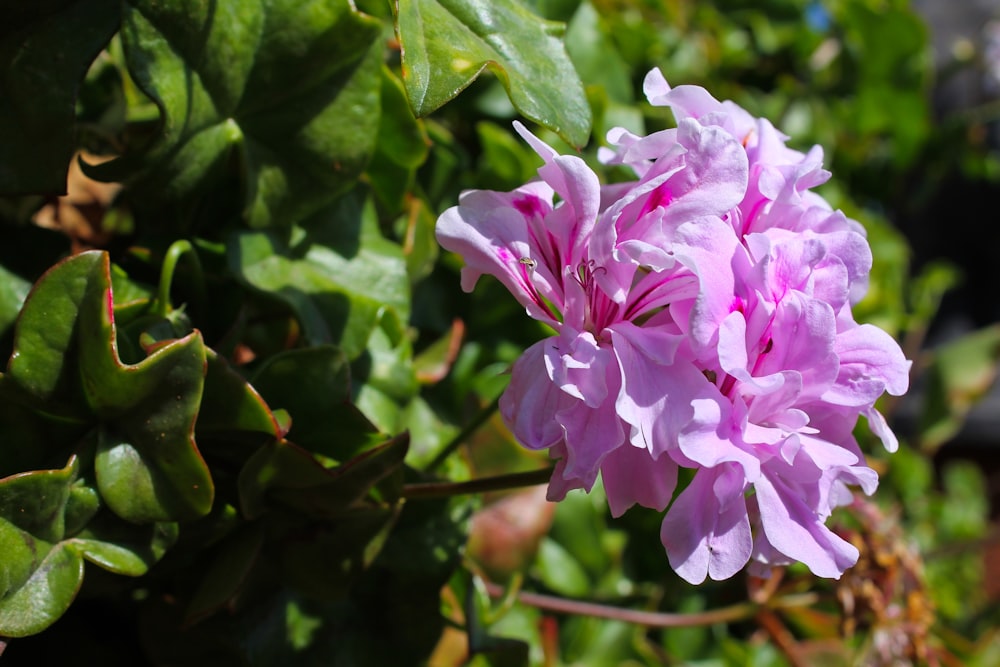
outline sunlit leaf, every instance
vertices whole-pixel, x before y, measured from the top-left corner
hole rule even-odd
[[[27,581],[14,592],[0,600],[0,633],[9,637],[21,637],[42,631],[58,619],[71,604],[82,582],[84,566],[82,557],[68,545],[59,545],[49,551]]]
[[[515,108],[528,118],[551,129],[575,147],[586,144],[590,134],[590,111],[581,84],[561,41],[564,25],[540,19],[516,0],[406,0],[394,3],[398,33],[403,53],[403,77],[410,102],[417,116],[427,115],[453,98],[487,69],[497,76],[506,89]]]
[[[92,456],[83,461],[74,455],[64,469],[32,471],[0,479],[0,636],[25,636],[42,631],[64,613],[74,599],[82,581],[84,559],[108,571],[133,576],[144,574],[176,540],[176,524],[141,526],[129,524],[109,513],[99,513],[100,503],[97,493],[80,478],[82,466],[89,465]]]
[[[289,305],[295,312],[311,344],[335,343],[351,360],[362,353],[374,328],[388,306],[404,322],[409,314],[409,286],[401,248],[380,236],[372,204],[360,201],[360,195],[352,193],[308,220],[287,239],[273,233],[247,232],[236,235],[226,248],[230,264],[235,274],[257,289],[269,292]]]

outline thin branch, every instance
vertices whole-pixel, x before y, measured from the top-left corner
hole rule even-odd
[[[402,494],[404,498],[413,499],[439,498],[460,495],[506,490],[547,483],[552,474],[553,467],[534,471],[508,474],[482,478],[461,482],[441,482],[415,483],[404,485]]]
[[[813,592],[786,596],[769,601],[765,607],[751,602],[742,603],[709,611],[682,614],[674,613],[643,611],[522,591],[518,593],[518,600],[526,605],[553,612],[623,621],[649,627],[667,628],[700,626],[751,619],[763,608],[774,609],[813,606],[820,597]],[[506,594],[504,587],[485,581],[486,589],[492,597],[500,598]]]
[[[784,655],[792,667],[809,667],[802,659],[794,638],[777,615],[767,609],[760,609],[757,615],[757,622],[765,631],[777,647]]]

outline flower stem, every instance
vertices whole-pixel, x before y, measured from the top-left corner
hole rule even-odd
[[[812,606],[818,601],[818,595],[814,593],[795,594],[773,599],[765,605],[747,602],[707,611],[691,613],[672,613],[643,611],[522,591],[516,595],[521,603],[547,611],[553,612],[618,620],[645,626],[663,628],[700,626],[751,619],[763,608],[772,609]],[[494,583],[485,582],[486,588],[492,597],[502,598],[506,593],[505,588]]]
[[[157,314],[164,318],[172,311],[170,294],[175,271],[180,258],[186,254],[190,255],[191,260],[190,264],[193,272],[193,278],[197,287],[195,296],[200,305],[205,299],[204,281],[201,263],[195,250],[189,241],[182,239],[173,243],[167,251],[162,265],[157,302]]]
[[[416,483],[404,485],[402,494],[405,499],[420,499],[450,497],[460,495],[505,490],[537,485],[546,483],[552,475],[553,467],[539,470],[487,477],[461,482],[440,482]]]
[[[485,407],[450,441],[446,445],[425,468],[425,472],[432,472],[443,464],[447,458],[497,411],[499,404],[499,396]]]

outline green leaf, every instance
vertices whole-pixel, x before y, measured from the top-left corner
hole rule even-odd
[[[362,202],[359,193],[352,193],[313,217],[300,228],[296,227],[288,240],[271,233],[247,232],[236,235],[228,244],[227,251],[232,271],[252,287],[270,293],[288,304],[295,312],[309,341],[313,344],[334,343],[352,360],[361,354],[380,318],[387,309],[394,310],[402,322],[409,318],[409,285],[401,249],[381,236],[371,201]]]
[[[64,469],[58,470],[48,470],[27,472],[0,480],[0,515],[21,530],[47,542],[56,542],[62,539],[64,534],[64,508],[69,498],[70,486],[79,473],[79,464],[75,456]]]
[[[252,432],[265,434],[274,439],[285,435],[271,410],[256,388],[249,383],[220,356],[213,350],[206,348],[207,367],[203,397],[200,406],[196,428],[199,439],[206,435],[217,435],[235,432]]]
[[[587,85],[601,85],[611,100],[631,105],[634,101],[634,92],[628,65],[616,49],[608,34],[608,27],[590,2],[583,2],[575,13],[568,27],[566,38],[566,48],[577,70]]]
[[[31,535],[21,530],[7,520],[0,519],[0,578],[0,597],[6,597],[10,592],[18,590],[30,578],[31,574],[38,566],[48,549],[49,545],[36,539]]]
[[[412,188],[416,171],[428,157],[430,141],[421,122],[414,117],[407,103],[403,84],[387,67],[383,67],[381,96],[382,108],[376,150],[366,172],[375,195],[383,206],[394,214],[403,209],[405,198]]]
[[[288,411],[292,419],[292,425],[287,435],[290,440],[310,451],[341,461],[351,458],[384,438],[378,431],[351,402],[350,370],[345,355],[336,347],[329,345],[289,351],[270,357],[258,370],[252,379],[254,387],[270,402]]]
[[[159,561],[170,547],[177,541],[179,533],[178,524],[171,522],[156,523],[140,526],[126,523],[108,512],[99,515],[82,532],[67,540],[86,560],[110,572],[122,575],[136,577],[146,574],[151,566]]]
[[[452,99],[488,67],[503,84],[515,108],[526,117],[554,131],[577,148],[587,143],[590,133],[590,111],[580,80],[569,59],[561,39],[563,24],[542,20],[515,0],[413,0],[393,3],[402,51],[403,77],[410,103],[417,116],[425,116]]]
[[[180,339],[158,343],[145,359],[133,365],[123,363],[118,355],[110,277],[110,263],[106,253],[92,252],[76,255],[52,268],[33,289],[20,316],[15,337],[15,351],[1,386],[11,398],[67,422],[97,427],[99,443],[96,464],[97,485],[107,505],[120,516],[134,522],[183,520],[203,515],[211,506],[213,491],[211,478],[193,440],[193,428],[203,388],[206,358],[200,335],[196,332]]]
[[[275,442],[261,448],[245,465],[239,476],[239,488],[242,508],[246,517],[253,518],[263,513],[270,501],[310,516],[339,516],[352,505],[367,496],[379,482],[400,470],[409,444],[408,437],[404,434],[358,456],[331,470],[326,468],[305,450],[287,442]],[[392,502],[396,498],[384,498]]]
[[[64,544],[51,549],[25,583],[13,593],[0,600],[0,635],[11,637],[22,637],[40,632],[56,621],[70,606],[82,582],[84,569],[83,558],[69,545]]]
[[[393,433],[404,429],[405,408],[420,390],[412,362],[412,346],[400,321],[390,312],[384,312],[372,334],[368,348],[362,356],[353,362],[352,371],[358,388],[356,402],[360,410],[383,431]]]
[[[206,514],[211,507],[214,489],[209,471],[194,442],[194,425],[202,394],[206,361],[205,347],[198,332],[155,347],[146,359],[134,365],[125,364],[118,358],[110,286],[110,263],[106,254],[100,254],[101,269],[88,283],[79,314],[80,373],[86,401],[100,422],[97,453],[95,465],[98,487],[109,508],[124,519],[138,523],[192,519]]]
[[[14,323],[30,290],[31,285],[29,281],[25,280],[5,267],[0,265],[0,335],[4,334]]]
[[[38,403],[45,404],[49,412],[55,408],[67,411],[78,418],[81,414],[75,350],[79,311],[90,283],[99,274],[104,256],[100,252],[87,252],[58,263],[42,276],[29,294],[18,320],[15,336],[15,352],[11,359],[6,376]]]
[[[535,177],[541,161],[529,147],[507,129],[490,122],[484,121],[476,124],[476,133],[483,150],[477,166],[477,175],[482,181],[483,187],[500,190],[512,190]]]
[[[537,575],[545,585],[558,593],[569,596],[584,597],[591,591],[592,585],[584,569],[574,556],[556,541],[546,537],[542,539],[535,565],[537,569]]]
[[[410,282],[414,284],[426,277],[433,271],[440,252],[435,233],[436,216],[428,204],[421,199],[411,198],[405,214],[406,218],[403,250],[406,260],[406,267]]]
[[[66,193],[66,174],[76,145],[75,129],[76,100],[80,85],[91,63],[116,30],[120,19],[120,4],[103,0],[44,1],[4,6],[4,26],[0,30],[0,63],[4,63],[0,76],[0,195],[28,193]]]
[[[996,380],[1000,366],[1000,326],[994,325],[967,335],[934,349],[927,372],[927,388],[924,407],[920,419],[920,434],[921,446],[932,451],[959,432],[966,416],[975,404],[985,395]]]
[[[302,2],[298,0],[220,0],[210,3],[192,0],[165,3],[152,0],[134,0],[125,4],[122,33],[129,69],[138,86],[156,103],[161,115],[159,132],[153,141],[115,161],[88,168],[88,174],[103,180],[130,180],[133,186],[156,202],[208,195],[221,183],[238,179],[242,189],[242,216],[252,227],[287,225],[316,211],[354,183],[374,150],[379,123],[382,47],[379,22],[355,11],[348,0]]]
[[[100,512],[100,501],[95,490],[78,477],[92,459],[73,456],[64,469],[34,471],[0,479],[0,636],[21,636],[41,632],[66,611],[75,596],[82,580],[84,558],[111,572],[133,576],[144,574],[177,538],[176,524],[141,526],[130,525],[108,512]]]

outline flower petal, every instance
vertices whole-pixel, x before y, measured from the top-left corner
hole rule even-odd
[[[678,466],[667,456],[661,456],[654,460],[647,450],[626,444],[610,453],[601,464],[601,475],[612,516],[619,517],[634,504],[662,511],[669,505],[676,483]]]
[[[803,498],[774,474],[764,473],[754,484],[763,530],[767,540],[776,550],[788,557],[806,564],[812,572],[818,576],[838,579],[845,570],[857,562],[859,552],[855,547],[828,529],[818,517],[816,508],[810,508]]]
[[[746,564],[752,552],[753,542],[744,496],[745,481],[738,466],[724,465],[716,468],[699,470],[692,481],[673,503],[661,526],[661,540],[666,550],[671,565],[678,575],[693,584],[701,583],[708,576],[715,580],[730,578]]]

